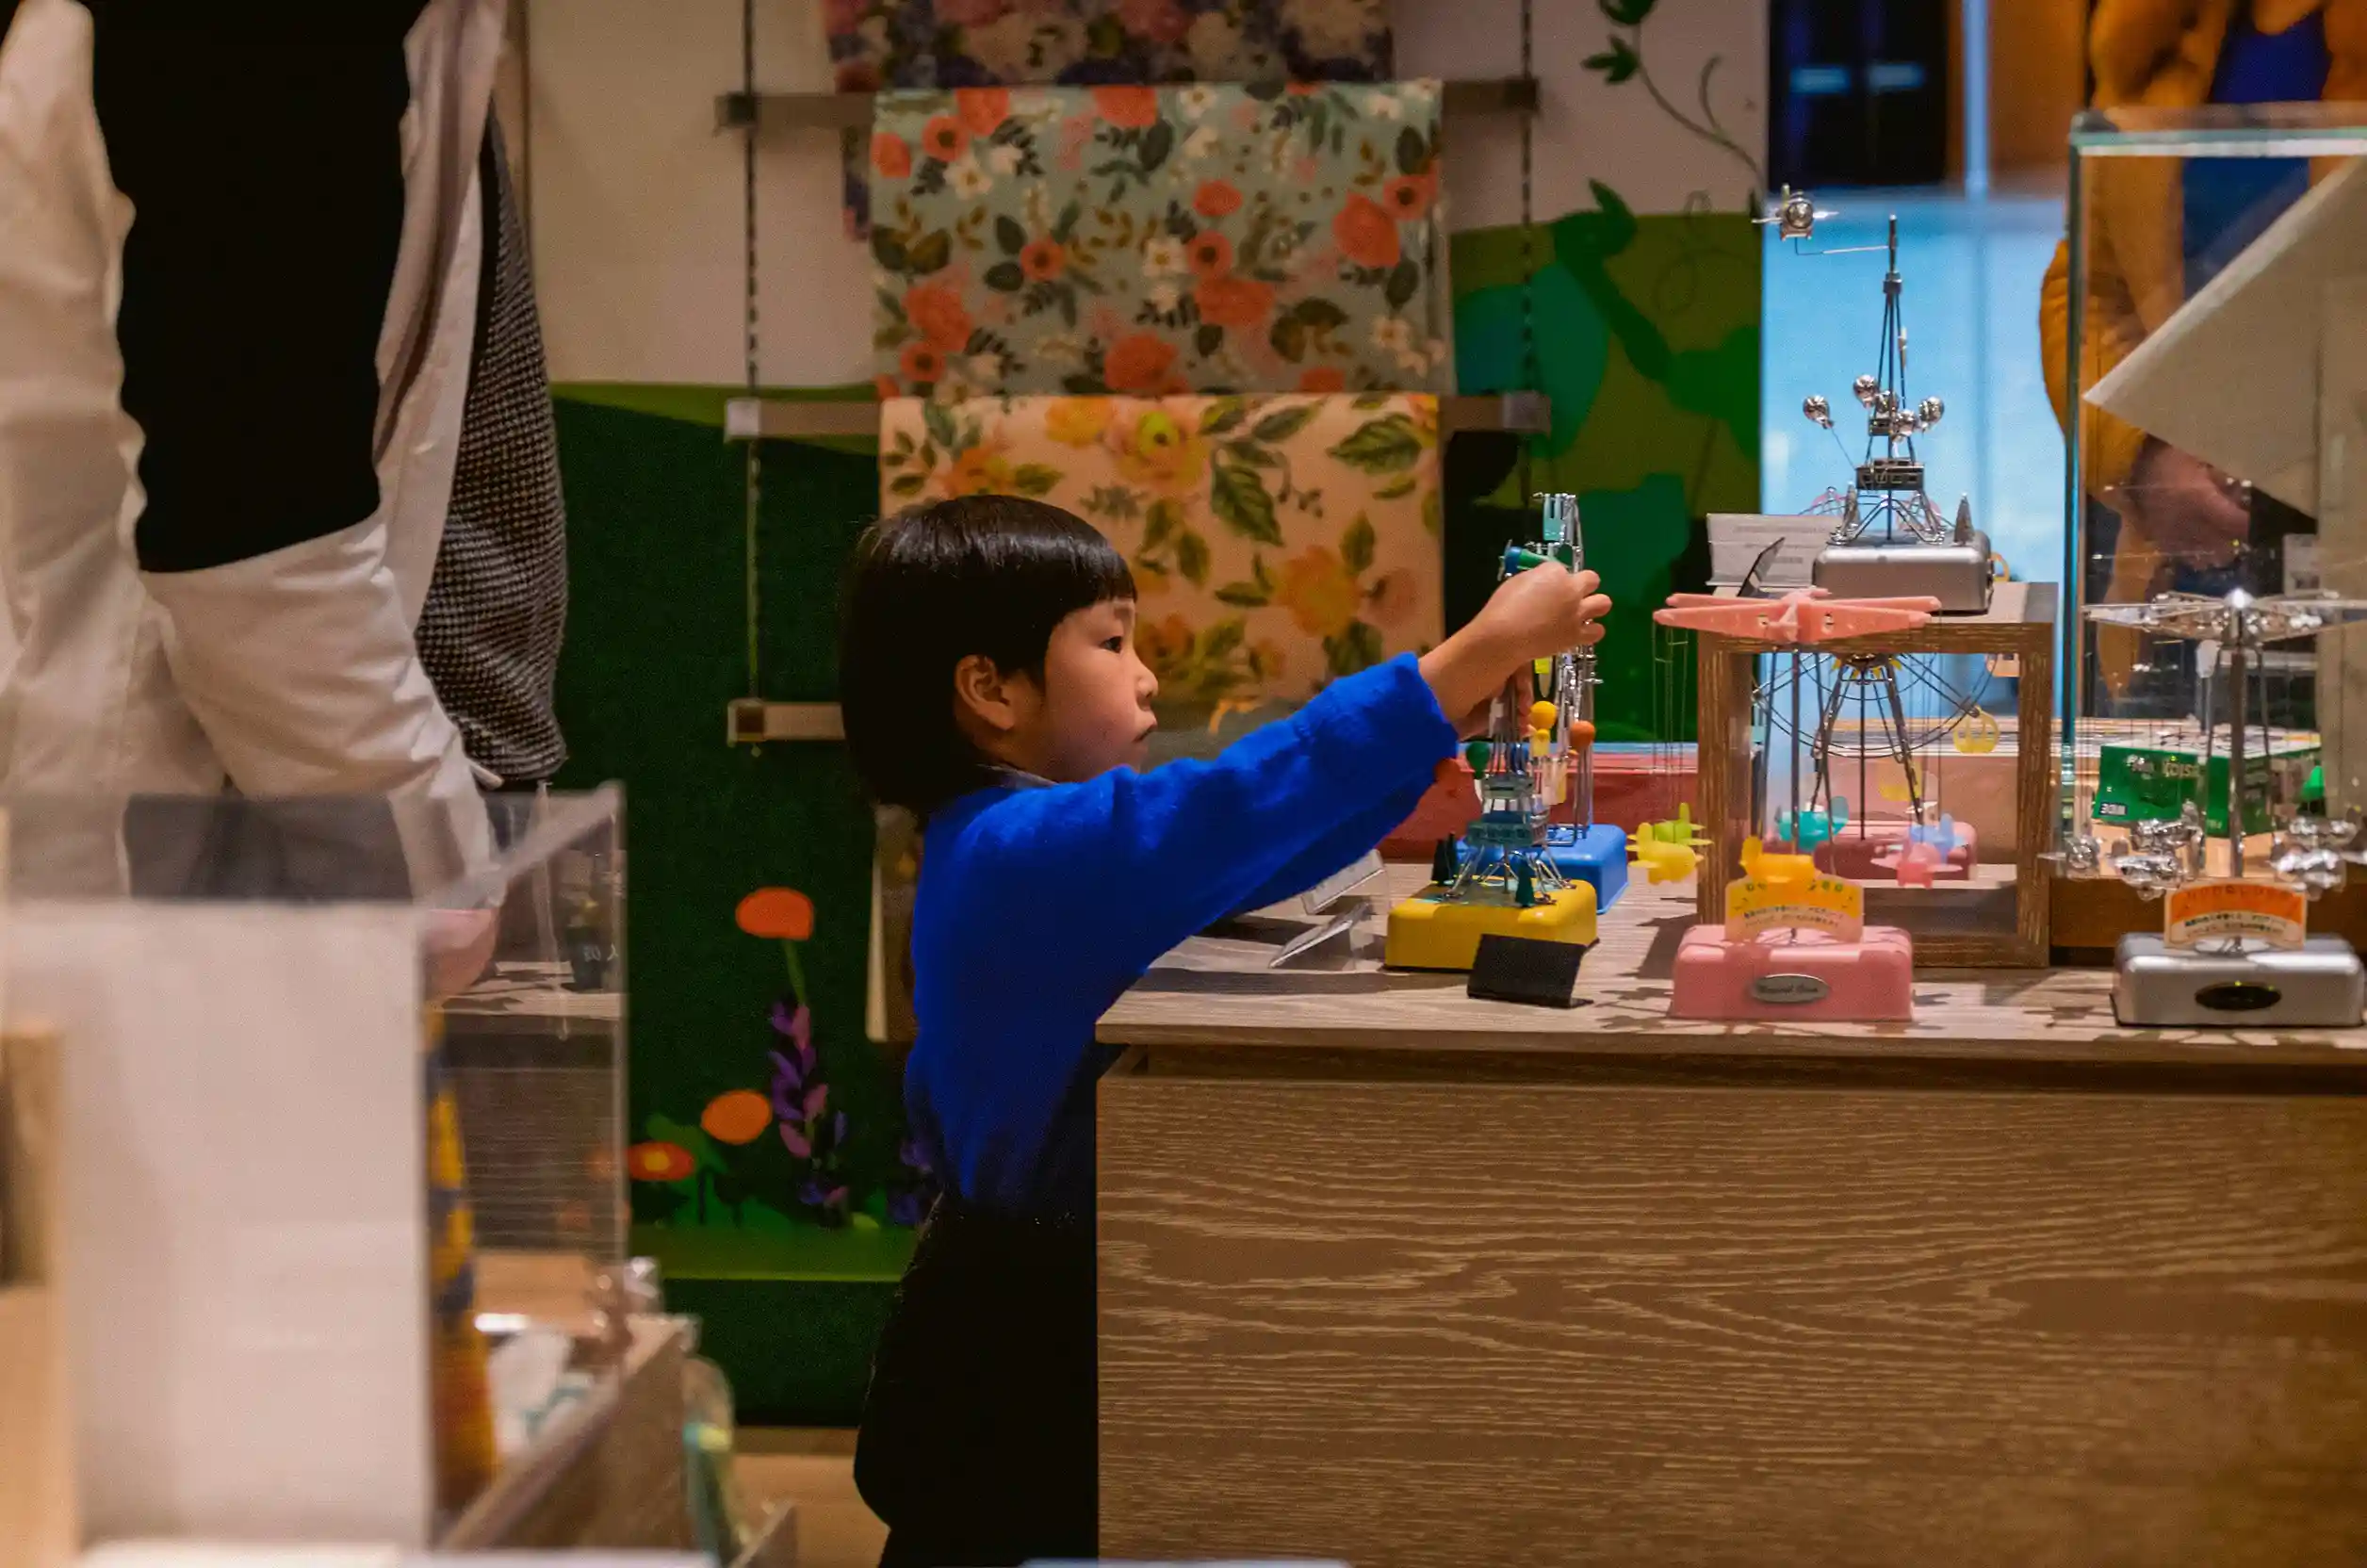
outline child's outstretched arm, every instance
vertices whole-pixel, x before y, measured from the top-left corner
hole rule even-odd
[[[1594,591],[1594,574],[1532,570],[1506,582],[1474,621],[1419,661],[1406,655],[1333,684],[1291,718],[1253,732],[1210,761],[1176,761],[1143,775],[1120,770],[1083,783],[1020,792],[997,804],[977,820],[968,851],[989,876],[1002,870],[1012,894],[995,919],[1012,940],[1060,943],[1082,968],[1121,987],[1184,938],[1237,910],[1284,873],[1335,854],[1342,865],[1378,840],[1394,818],[1369,829],[1371,838],[1340,855],[1343,825],[1353,817],[1369,824],[1414,798],[1492,696],[1538,656],[1596,641],[1608,602]]]

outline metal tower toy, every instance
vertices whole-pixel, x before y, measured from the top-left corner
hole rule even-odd
[[[1903,284],[1898,262],[1898,222],[1889,219],[1882,337],[1876,371],[1857,376],[1852,393],[1867,414],[1867,442],[1852,485],[1838,497],[1839,518],[1813,568],[1813,582],[1843,596],[1931,595],[1945,612],[1977,613],[1988,607],[1993,572],[1989,540],[1973,525],[1968,498],[1961,500],[1952,523],[1943,518],[1924,490],[1924,468],[1916,452],[1915,438],[1937,426],[1946,412],[1942,400],[1932,396],[1911,406],[1907,387],[1907,336],[1902,318]],[[1835,429],[1831,404],[1820,395],[1804,400],[1802,412],[1821,429]]]
[[[1592,822],[1592,692],[1597,679],[1592,649],[1568,649],[1539,662],[1536,678],[1518,677],[1493,701],[1488,737],[1468,747],[1481,808],[1461,841],[1443,840],[1434,859],[1431,885],[1392,909],[1384,959],[1390,967],[1454,971],[1469,969],[1482,936],[1493,934],[1591,944],[1596,937],[1598,912],[1624,890],[1627,842],[1624,830]],[[1506,548],[1501,576],[1535,569],[1580,570],[1583,559],[1575,496],[1543,496],[1543,541]],[[1577,823],[1561,828],[1549,822],[1554,806],[1573,795]]]

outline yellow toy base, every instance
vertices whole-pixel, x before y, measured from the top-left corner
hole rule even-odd
[[[1396,905],[1389,915],[1383,963],[1390,968],[1458,972],[1471,969],[1481,937],[1494,934],[1576,944],[1592,944],[1597,939],[1596,893],[1591,883],[1575,882],[1526,908],[1506,905],[1440,901],[1437,884]]]

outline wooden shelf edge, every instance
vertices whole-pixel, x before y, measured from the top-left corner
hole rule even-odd
[[[876,436],[880,407],[876,402],[797,400],[741,398],[726,402],[723,435],[728,441]],[[1497,394],[1449,396],[1439,399],[1442,436],[1478,432],[1541,434],[1550,428],[1550,400],[1541,392],[1520,391]]]
[[[727,90],[714,99],[715,129],[722,131],[754,128],[762,133],[793,130],[840,130],[867,128],[873,122],[874,93],[822,91],[752,94]],[[1536,114],[1541,101],[1540,82],[1532,76],[1445,81],[1442,109],[1448,118],[1491,114]]]
[[[837,703],[785,703],[745,698],[733,700],[726,709],[726,742],[732,744],[759,744],[773,742],[839,742],[845,738],[841,709]]]

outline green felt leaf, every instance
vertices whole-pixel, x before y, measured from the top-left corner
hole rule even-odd
[[[1252,429],[1252,435],[1257,441],[1272,445],[1289,440],[1304,429],[1314,418],[1317,411],[1317,404],[1306,403],[1281,409],[1260,419]]]
[[[1205,586],[1210,562],[1210,550],[1204,539],[1197,532],[1185,531],[1179,537],[1176,555],[1178,571],[1195,586]]]
[[[1368,474],[1396,474],[1412,466],[1423,451],[1418,431],[1411,417],[1401,413],[1393,413],[1366,422],[1329,449],[1330,455]]]
[[[1221,455],[1212,466],[1211,505],[1216,515],[1237,533],[1268,545],[1281,546],[1282,541],[1276,518],[1275,504],[1256,468]]]
[[[1360,512],[1342,536],[1341,548],[1343,563],[1352,574],[1362,574],[1373,565],[1376,547],[1376,531],[1365,514]]]

